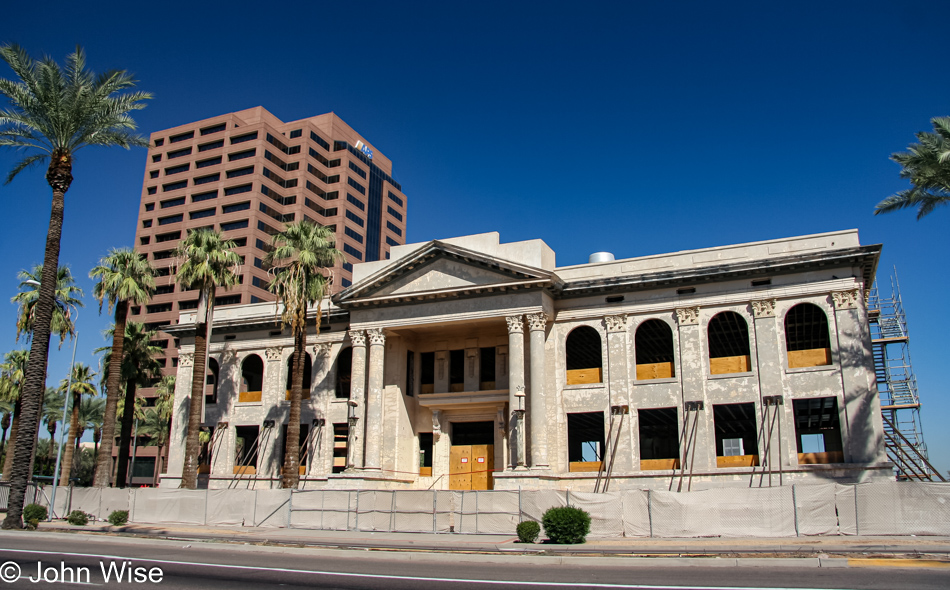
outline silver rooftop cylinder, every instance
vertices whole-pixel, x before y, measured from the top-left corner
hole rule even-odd
[[[597,252],[589,255],[589,263],[597,263],[614,261],[615,259],[614,255],[609,252]]]

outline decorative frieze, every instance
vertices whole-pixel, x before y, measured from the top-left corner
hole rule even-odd
[[[530,331],[541,331],[545,330],[548,318],[547,314],[543,312],[537,312],[539,313],[526,314],[526,317]]]
[[[282,354],[282,348],[278,347],[267,347],[265,351],[266,360],[272,362],[280,361]]]
[[[368,334],[371,345],[384,345],[386,338],[385,334],[381,328],[375,328],[366,330],[366,334]]]
[[[194,353],[183,353],[179,355],[179,365],[183,367],[189,367],[193,366],[194,362]]]
[[[506,319],[509,334],[518,333],[523,333],[523,325],[524,321],[522,315],[518,315],[516,316],[507,316]]]
[[[755,318],[762,318],[775,317],[775,308],[777,301],[776,299],[766,299],[762,300],[755,300],[751,301],[753,312]]]
[[[694,307],[675,308],[677,319],[679,325],[698,325],[699,321],[699,306],[692,306]]]
[[[831,295],[836,309],[856,309],[861,296],[860,289],[855,288],[843,291],[833,291]]]
[[[362,330],[349,330],[348,335],[353,346],[356,347],[365,347],[366,343],[366,333]]]
[[[604,319],[607,330],[610,333],[624,332],[626,329],[628,315],[624,314],[607,316]]]

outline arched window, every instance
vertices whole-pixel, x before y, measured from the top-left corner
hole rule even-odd
[[[341,351],[337,359],[337,368],[335,394],[337,398],[346,399],[350,398],[351,384],[352,358],[352,347],[347,347]]]
[[[302,390],[302,399],[309,399],[310,395],[312,380],[312,362],[309,354],[305,352],[303,381]],[[287,378],[286,383],[287,395],[287,399],[290,400],[290,391],[292,387],[293,371],[295,353],[292,353],[288,359],[287,364]]]
[[[636,380],[643,380],[665,378],[670,378],[674,376],[673,364],[674,358],[673,335],[670,326],[664,321],[657,319],[651,319],[642,323],[637,329],[635,337],[636,365]]]
[[[219,378],[219,365],[215,359],[209,357],[207,362],[205,395],[206,397],[206,404],[213,404],[217,403],[217,398]]]
[[[262,398],[262,391],[264,364],[260,356],[253,354],[245,358],[241,366],[241,383],[239,397],[239,401],[244,402],[260,402]]]
[[[566,341],[566,355],[567,385],[602,382],[602,362],[601,339],[596,329],[588,326],[582,326],[575,329],[568,334]]]
[[[787,355],[789,368],[796,368],[827,365],[831,365],[831,355],[829,334],[827,318],[823,310],[814,304],[806,303],[800,303],[791,308],[786,314],[784,323]]]
[[[707,329],[711,374],[722,374],[746,372],[751,371],[750,348],[747,323],[740,314],[730,311],[726,311],[718,314],[711,319]]]

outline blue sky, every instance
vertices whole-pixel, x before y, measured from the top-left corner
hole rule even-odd
[[[504,241],[542,238],[557,252],[559,265],[582,263],[592,251],[612,251],[620,258],[858,227],[863,244],[884,243],[879,277],[897,266],[910,326],[913,358],[924,406],[923,421],[932,457],[943,472],[950,470],[950,411],[944,367],[950,322],[947,311],[950,211],[940,211],[919,223],[910,212],[873,217],[873,204],[905,186],[889,154],[904,149],[934,116],[950,115],[945,36],[950,4],[938,1],[745,3],[539,2],[366,2],[260,4],[243,2],[107,3],[10,4],[0,25],[0,43],[17,42],[35,56],[47,53],[61,61],[78,43],[86,48],[93,70],[128,69],[155,98],[136,118],[145,133],[260,104],[287,122],[333,110],[394,162],[394,175],[408,195],[409,242],[498,230]],[[90,150],[79,152],[68,200],[60,261],[70,264],[87,294],[77,360],[91,364],[109,318],[98,314],[87,272],[110,247],[132,246],[146,151]],[[9,299],[16,291],[15,272],[41,261],[51,198],[41,172],[32,170],[0,189],[4,226],[0,239],[0,295]],[[0,302],[0,350],[14,348],[15,306]],[[69,343],[51,353],[50,380],[66,376]],[[0,152],[0,171],[10,170],[16,154]]]

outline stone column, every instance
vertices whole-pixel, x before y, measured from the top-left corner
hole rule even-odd
[[[356,417],[356,423],[349,422],[348,451],[347,467],[360,469],[363,465],[363,437],[359,436],[360,426],[365,418],[366,356],[366,333],[361,330],[349,330],[348,334],[352,344],[352,358],[351,389],[349,402],[352,407],[355,403],[352,414]],[[348,417],[350,412],[348,408]]]
[[[314,361],[313,384],[311,395],[311,403],[315,410],[315,419],[324,419],[324,425],[313,427],[319,429],[319,433],[313,435],[309,452],[310,457],[308,471],[309,475],[327,475],[332,469],[333,428],[328,419],[330,401],[334,396],[334,390],[330,375],[332,364],[330,356],[331,348],[331,343],[318,343],[313,346]],[[329,455],[329,464],[326,456]]]
[[[176,376],[176,384],[173,405],[173,416],[169,438],[168,463],[166,469],[167,476],[161,479],[160,487],[178,487],[183,469],[185,440],[187,433],[188,415],[190,404],[192,374],[194,362],[194,352],[179,353],[179,363]],[[14,450],[8,447],[8,453]]]
[[[883,425],[874,369],[871,340],[867,317],[866,304],[860,287],[848,290],[831,292],[835,310],[835,322],[837,329],[838,352],[836,363],[840,366],[843,391],[843,408],[842,439],[846,462],[875,462],[887,460],[883,442]]]
[[[531,390],[528,398],[531,423],[530,432],[532,462],[531,467],[537,469],[548,469],[547,448],[547,425],[546,402],[544,389],[545,349],[545,332],[547,320],[547,315],[543,312],[526,315],[530,332],[530,376]]]
[[[607,331],[607,365],[609,377],[608,381],[610,406],[629,406],[628,384],[627,331],[627,314],[605,316],[604,321]],[[620,473],[634,469],[634,455],[633,448],[636,444],[630,433],[634,432],[633,423],[637,418],[636,411],[628,410],[629,414],[616,418],[618,433],[608,433],[607,439],[614,437],[616,452],[610,451],[613,464],[609,467],[613,473]],[[601,460],[608,460],[603,456]]]
[[[775,471],[781,465],[789,465],[789,446],[793,447],[796,452],[798,446],[794,442],[794,419],[788,415],[783,393],[782,374],[785,366],[783,348],[779,346],[777,321],[775,315],[776,299],[751,300],[754,320],[755,347],[760,398],[759,415],[767,419],[760,424],[760,438],[763,442],[760,449],[763,470],[767,471],[770,464]],[[778,436],[781,427],[782,437]]]
[[[690,430],[682,433],[680,453],[685,465],[693,465],[695,471],[715,469],[716,463],[715,434],[713,428],[712,408],[708,405],[705,394],[705,384],[709,371],[707,354],[703,345],[703,335],[699,323],[699,306],[676,308],[678,328],[681,382],[684,405],[680,409],[680,427],[686,424]],[[690,402],[702,402],[704,409],[688,411],[686,407],[691,406]],[[692,438],[688,456],[684,456],[687,450],[686,443]],[[688,415],[689,421],[683,422]]]
[[[283,446],[282,433],[282,424],[287,415],[284,411],[272,416],[265,410],[262,414],[262,419],[275,419],[275,426],[271,429],[264,428],[262,423],[259,435],[258,465],[257,473],[270,476],[279,481],[281,475],[280,450]],[[285,362],[283,358],[283,347],[276,346],[265,348],[265,365],[262,389],[262,400],[263,408],[279,408],[281,403],[286,401],[287,396],[286,377],[283,373]]]
[[[382,410],[383,398],[382,394],[384,370],[385,335],[382,329],[377,328],[367,330],[370,341],[368,383],[367,390],[365,433],[365,469],[379,470],[381,466],[382,433]]]
[[[523,437],[524,426],[518,413],[519,403],[518,392],[525,392],[523,315],[506,317],[509,338],[508,351],[509,424],[509,458],[508,469],[525,468],[525,449]]]

